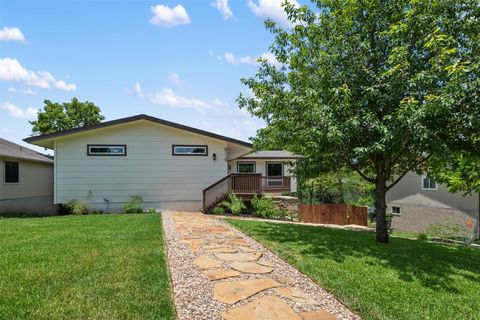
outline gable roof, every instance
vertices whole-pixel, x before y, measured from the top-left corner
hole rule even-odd
[[[224,136],[199,129],[176,123],[143,114],[133,116],[110,121],[103,122],[98,124],[52,133],[30,137],[23,139],[23,141],[34,144],[43,140],[52,139],[69,135],[113,126],[141,120],[144,120],[163,125],[182,130],[198,134],[216,139],[251,148],[252,144],[247,142]]]
[[[0,138],[0,156],[4,156],[9,157],[37,161],[52,163],[54,162],[52,158],[48,156],[23,146],[17,144],[7,140]]]
[[[247,154],[239,158],[242,159],[300,159],[305,158],[302,156],[293,154],[293,153],[286,151],[277,151],[271,150],[273,151],[260,151]]]

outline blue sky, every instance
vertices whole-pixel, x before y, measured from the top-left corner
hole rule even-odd
[[[257,71],[256,59],[262,55],[275,64],[274,58],[267,51],[274,38],[264,27],[263,22],[268,16],[288,28],[288,23],[280,5],[281,0],[217,0],[195,1],[178,0],[174,1],[51,1],[0,1],[0,137],[26,145],[21,140],[31,134],[29,119],[35,118],[36,109],[42,108],[44,99],[59,102],[69,101],[73,97],[94,102],[100,107],[107,120],[143,113],[240,139],[247,140],[264,122],[237,108],[235,101],[240,92],[247,93],[247,89],[240,83],[240,78],[252,75]]]

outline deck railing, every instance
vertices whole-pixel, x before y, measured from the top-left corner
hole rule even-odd
[[[256,173],[233,173],[235,174],[230,174],[211,185],[203,190],[203,212],[205,212],[217,203],[225,198],[228,193],[241,194],[258,194],[264,192],[275,192],[290,191],[291,183],[290,177],[266,177]]]

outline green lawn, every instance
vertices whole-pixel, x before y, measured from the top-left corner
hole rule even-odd
[[[67,216],[61,217],[0,219],[0,319],[175,319],[170,282],[164,249],[160,215],[154,214],[112,215]]]
[[[353,311],[361,315],[363,319],[463,319],[480,319],[480,250],[462,246],[435,244],[401,238],[392,238],[390,246],[375,243],[375,234],[316,227],[252,221],[226,220],[232,225],[245,232],[319,283],[323,287],[332,292]]]

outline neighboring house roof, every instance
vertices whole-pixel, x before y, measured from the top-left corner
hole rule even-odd
[[[286,151],[257,151],[259,152],[254,152],[240,157],[240,159],[298,159],[305,158],[302,156],[293,154],[293,153]]]
[[[22,146],[7,140],[0,138],[0,156],[4,156],[7,157],[24,159],[28,160],[45,162],[52,163],[54,162],[52,157],[43,154],[35,151],[26,147]]]
[[[138,115],[105,122],[89,126],[71,129],[59,132],[25,138],[23,141],[34,144],[43,140],[48,140],[69,135],[97,129],[104,128],[136,121],[144,120],[163,125],[186,131],[206,136],[217,139],[251,148],[252,147],[251,143],[231,138],[210,132],[187,126],[161,119],[143,114]]]

